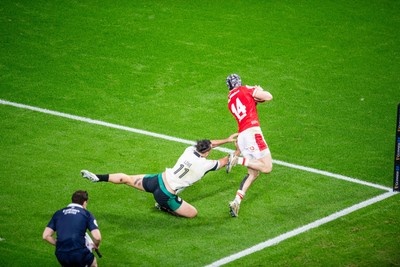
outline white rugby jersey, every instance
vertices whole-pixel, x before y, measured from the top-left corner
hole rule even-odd
[[[177,193],[181,192],[185,188],[191,185],[199,180],[209,171],[213,171],[218,169],[219,165],[219,160],[209,160],[203,157],[196,151],[194,146],[189,146],[191,147],[186,148],[184,152],[177,161],[174,167],[166,169],[166,179],[171,188],[178,191]]]

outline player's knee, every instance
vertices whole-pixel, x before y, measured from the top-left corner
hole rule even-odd
[[[184,202],[181,207],[176,210],[175,213],[179,216],[180,216],[188,218],[193,218],[197,216],[197,209],[191,205],[185,202]]]
[[[187,217],[189,218],[193,218],[197,216],[198,212],[194,207],[190,212],[189,212]]]
[[[188,218],[192,218],[196,217],[198,213],[197,209],[190,205],[190,207],[188,207],[184,213],[184,215],[183,216]]]
[[[97,267],[98,266],[97,262],[96,257],[95,257],[90,267]]]
[[[272,172],[272,163],[268,163],[270,164],[264,164],[263,169],[262,167],[261,172],[267,174],[271,172]]]

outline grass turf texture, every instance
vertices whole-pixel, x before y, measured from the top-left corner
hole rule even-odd
[[[394,134],[397,104],[400,100],[399,75],[399,3],[395,1],[370,1],[366,3],[339,1],[288,1],[277,3],[210,1],[165,3],[153,1],[134,3],[130,1],[105,2],[97,1],[2,1],[0,5],[1,36],[0,53],[0,98],[192,140],[207,138],[223,138],[237,129],[226,107],[225,77],[232,72],[240,73],[245,84],[260,84],[274,95],[273,102],[259,106],[260,120],[274,158],[349,176],[390,187],[392,183]],[[183,198],[197,207],[200,213],[194,221],[171,217],[154,210],[152,196],[126,187],[107,184],[92,184],[78,177],[81,168],[102,172],[153,173],[173,164],[185,145],[1,105],[0,140],[0,238],[0,266],[54,266],[56,262],[52,248],[41,240],[41,233],[54,211],[68,204],[73,190],[86,189],[90,192],[89,208],[98,218],[104,239],[100,264],[104,266],[160,265],[167,266],[202,266],[377,195],[382,191],[276,165],[272,174],[257,181],[247,195],[237,220],[228,217],[227,206],[246,170],[236,167],[232,174],[212,173],[182,194]],[[372,266],[399,265],[399,199],[398,195],[235,262],[229,266],[257,265],[294,266],[315,265]],[[214,150],[212,157],[221,157],[222,153]]]

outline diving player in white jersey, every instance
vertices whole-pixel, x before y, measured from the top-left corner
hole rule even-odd
[[[146,192],[152,193],[156,202],[156,207],[161,210],[166,211],[172,214],[184,217],[191,218],[195,217],[198,213],[197,209],[190,204],[180,198],[178,194],[187,187],[198,181],[208,172],[220,169],[227,165],[228,161],[228,156],[215,160],[207,159],[212,148],[216,147],[223,144],[235,141],[235,137],[239,134],[236,133],[223,140],[203,140],[197,141],[195,145],[187,148],[179,158],[173,168],[167,168],[164,172],[156,174],[150,174],[128,175],[123,173],[107,174],[95,174],[85,170],[81,170],[81,175],[93,182],[110,182],[116,184],[124,184]]]

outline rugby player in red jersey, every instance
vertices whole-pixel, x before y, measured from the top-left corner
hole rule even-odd
[[[261,129],[257,111],[257,104],[272,100],[272,95],[259,86],[243,86],[241,79],[238,74],[231,74],[226,78],[226,83],[230,91],[228,97],[228,108],[237,121],[239,134],[236,142],[237,150],[230,155],[226,170],[229,173],[236,163],[247,167],[248,173],[243,179],[236,193],[235,199],[229,203],[230,211],[232,217],[237,217],[242,199],[251,185],[257,178],[260,172],[267,174],[272,171],[272,157],[268,146],[265,140]]]

